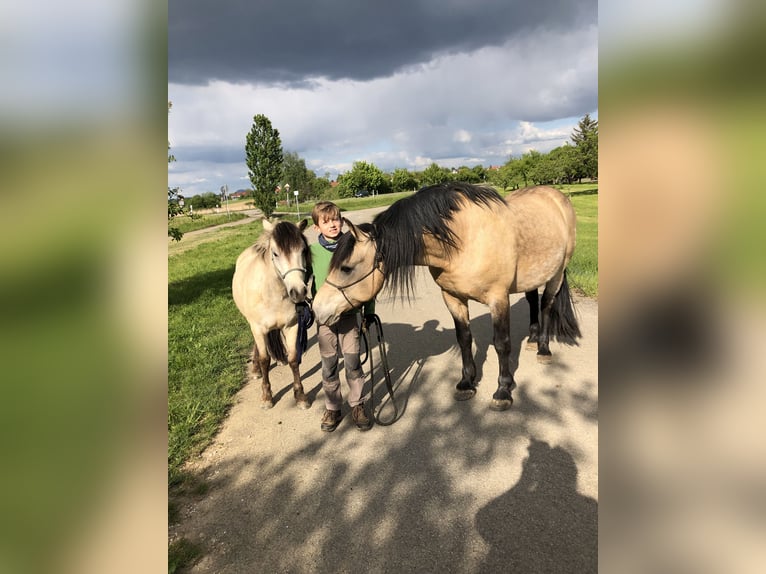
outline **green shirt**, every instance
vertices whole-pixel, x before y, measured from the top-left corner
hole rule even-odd
[[[327,278],[329,271],[329,265],[333,252],[325,248],[320,243],[314,243],[310,245],[312,264],[312,268],[314,279],[312,286],[312,296],[315,296],[317,291],[323,285]],[[375,298],[363,304],[363,314],[375,314]]]

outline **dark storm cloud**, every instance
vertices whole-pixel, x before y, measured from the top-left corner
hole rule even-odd
[[[474,50],[484,46],[499,46],[516,33],[540,30],[568,30],[597,22],[597,0],[390,0],[386,2],[361,2],[357,0],[169,0],[168,33],[169,82],[185,84],[205,84],[209,81],[300,84],[313,77],[362,80],[388,76],[402,69],[426,63],[436,55]]]

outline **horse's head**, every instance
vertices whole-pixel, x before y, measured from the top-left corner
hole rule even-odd
[[[297,304],[305,301],[308,294],[306,282],[307,269],[310,263],[310,253],[307,242],[302,232],[306,228],[307,220],[303,219],[298,226],[290,222],[281,222],[275,225],[267,220],[263,221],[264,231],[270,232],[269,241],[269,256],[276,272],[281,279],[291,300]]]
[[[318,291],[313,303],[313,309],[317,323],[330,325],[337,322],[341,314],[374,298],[384,285],[384,275],[376,244],[373,225],[363,224],[356,226],[344,219],[349,230],[339,241],[330,263],[330,267],[326,281]]]

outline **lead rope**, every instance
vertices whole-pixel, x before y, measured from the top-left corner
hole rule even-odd
[[[378,347],[381,358],[381,365],[383,370],[386,387],[394,412],[393,416],[389,421],[384,421],[379,418],[380,412],[376,415],[374,409],[374,362],[367,335],[369,331],[366,321],[362,320],[362,333],[365,341],[366,351],[366,356],[362,364],[369,359],[370,363],[370,378],[371,382],[370,403],[370,412],[376,423],[382,426],[389,426],[398,420],[399,413],[394,397],[393,385],[391,381],[382,326],[379,316],[377,314],[367,315],[372,318],[376,328]]]

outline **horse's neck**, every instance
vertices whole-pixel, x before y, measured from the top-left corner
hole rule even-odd
[[[448,254],[443,243],[435,239],[429,235],[424,235],[423,239],[424,249],[424,253],[423,257],[413,263],[419,266],[427,266],[431,267],[444,268],[449,261]]]

